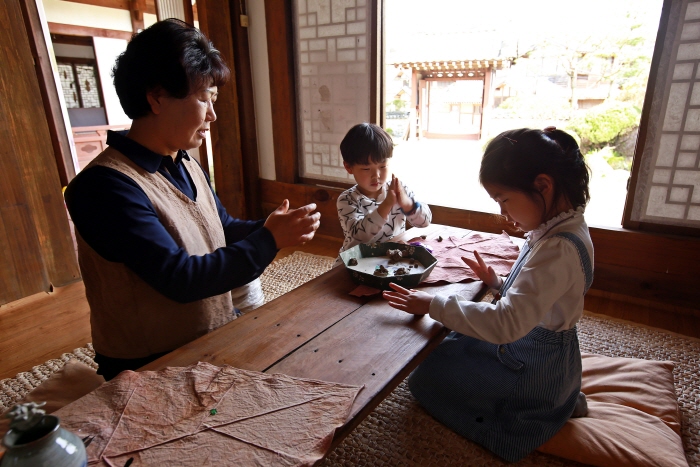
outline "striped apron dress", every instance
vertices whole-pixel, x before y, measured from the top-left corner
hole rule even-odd
[[[524,337],[512,343],[499,345],[490,343],[454,332],[450,333],[445,339],[409,377],[408,384],[413,395],[432,416],[456,432],[483,446],[507,461],[516,462],[527,455],[556,434],[570,417],[575,407],[581,384],[581,357],[576,327],[558,333],[541,327],[536,327]],[[593,277],[592,263],[583,242],[575,234],[565,232],[553,235],[571,241],[578,251],[586,280],[585,293],[591,285]],[[501,290],[502,297],[516,278],[531,250],[526,243]]]

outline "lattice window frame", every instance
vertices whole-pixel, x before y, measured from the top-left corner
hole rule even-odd
[[[371,84],[373,77],[372,47],[373,9],[371,0],[294,0],[292,11],[294,36],[295,40],[294,55],[296,75],[297,116],[299,137],[299,175],[303,178],[347,184],[354,181],[344,168],[339,145],[348,130],[355,124],[370,121],[372,100]]]
[[[628,198],[623,221],[623,227],[632,229],[691,235],[700,235],[700,0],[666,0],[663,8],[640,128],[636,157],[631,177]]]
[[[91,59],[83,59],[72,57],[56,57],[57,65],[66,66],[70,66],[73,74],[73,83],[76,84],[76,89],[70,90],[76,92],[78,105],[70,108],[104,108],[104,97],[101,89],[99,72],[96,61]],[[79,74],[77,67],[92,67],[94,75],[95,92],[98,105],[92,105],[86,106],[84,97],[83,84],[79,82]],[[65,80],[61,79],[62,88]],[[63,90],[65,96],[66,90]]]

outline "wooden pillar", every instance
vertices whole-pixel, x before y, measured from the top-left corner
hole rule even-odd
[[[237,88],[236,63],[231,19],[239,16],[231,13],[229,0],[199,0],[198,5],[200,28],[219,51],[232,72],[230,81],[220,89],[216,105],[217,120],[212,124],[211,137],[213,157],[215,187],[217,194],[230,215],[237,218],[249,218],[246,206],[241,131],[239,115],[239,102]]]
[[[488,122],[493,108],[493,99],[494,73],[496,72],[490,67],[485,70],[484,77],[484,91],[482,103],[482,109],[479,139],[489,136]]]
[[[411,67],[411,96],[409,128],[409,132],[408,139],[416,139],[418,135],[418,119],[420,118],[419,105],[419,92],[418,78],[419,74],[415,69]]]
[[[61,184],[56,167],[51,137],[41,97],[41,92],[34,65],[20,0],[4,0],[0,5],[0,139],[0,205],[0,304],[5,303],[75,281],[80,277],[75,252],[61,190]]]
[[[270,83],[271,101],[275,107],[272,113],[273,137],[276,180],[285,183],[296,183],[299,179],[299,153],[297,123],[297,110],[293,47],[294,41],[292,23],[292,2],[285,0],[265,0],[266,27],[270,76]]]
[[[66,123],[68,115],[63,113],[60,103],[59,90],[51,61],[48,45],[48,31],[44,31],[42,26],[41,15],[34,0],[21,0],[21,5],[31,52],[38,81],[47,122],[51,139],[56,166],[62,187],[66,185],[76,176],[76,166],[72,146],[70,130]]]
[[[137,33],[144,29],[145,25],[144,20],[144,13],[146,10],[146,0],[129,0],[129,6],[132,28],[133,33]]]
[[[231,19],[234,54],[232,66],[235,71],[240,133],[241,155],[242,172],[246,181],[243,188],[245,193],[245,212],[247,217],[255,219],[263,216],[262,202],[259,175],[259,161],[257,139],[257,130],[250,53],[246,4],[245,0],[231,0],[232,15]]]

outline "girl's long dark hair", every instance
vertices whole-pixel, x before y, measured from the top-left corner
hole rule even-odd
[[[590,170],[586,163],[574,138],[566,132],[551,127],[544,130],[538,130],[526,128],[506,131],[497,136],[487,144],[481,164],[479,179],[481,184],[493,184],[520,191],[533,197],[541,196],[534,183],[537,176],[541,174],[549,175],[554,181],[554,205],[562,197],[569,201],[574,208],[585,207],[590,200],[589,187]]]

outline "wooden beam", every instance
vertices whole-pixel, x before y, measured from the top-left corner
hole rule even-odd
[[[130,4],[132,0],[63,0],[68,2],[75,3],[90,5],[94,6],[112,8],[126,10],[130,10]]]
[[[132,32],[99,28],[96,28],[58,23],[48,22],[49,30],[52,33],[79,36],[86,36],[112,38],[127,40],[130,40],[133,34]]]
[[[135,1],[141,1],[139,0],[62,0],[69,2],[89,5],[126,10],[131,10],[131,3]],[[151,14],[155,15],[156,13],[155,0],[145,0],[145,12]]]

